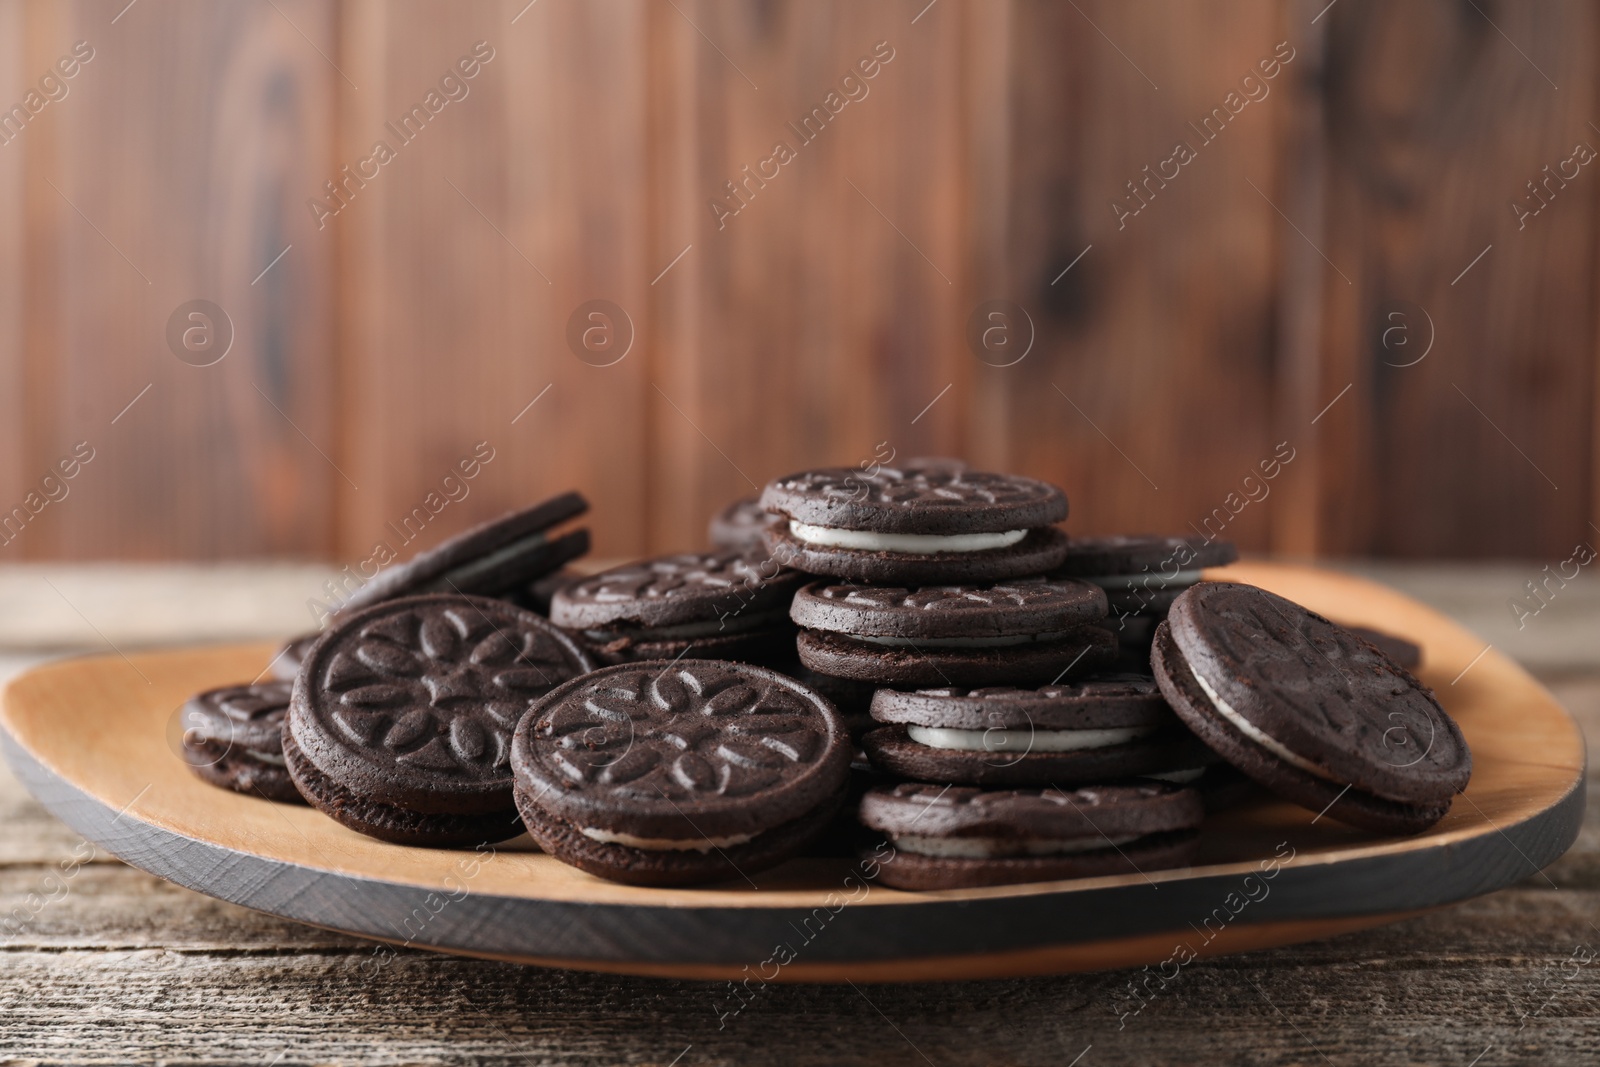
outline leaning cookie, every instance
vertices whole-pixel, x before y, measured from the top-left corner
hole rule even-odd
[[[857,581],[892,584],[984,583],[1041,573],[1059,564],[1066,549],[1066,536],[1053,526],[1067,517],[1068,501],[1059,488],[1033,479],[942,466],[911,469],[880,468],[871,474],[842,467],[801,472],[769,483],[761,497],[762,506],[780,520],[763,531],[767,549],[778,562],[805,572]]]
[[[1197,744],[1169,709],[1152,678],[1134,675],[1110,675],[1028,689],[1009,687],[966,688],[952,687],[906,692],[882,689],[874,696],[870,713],[881,726],[863,736],[861,743],[873,765],[884,772],[920,781],[990,786],[1072,784],[1184,770]]]
[[[670,555],[626,564],[563,587],[551,599],[550,619],[586,643],[602,664],[667,658],[690,654],[697,658],[770,662],[790,651],[794,630],[788,618],[789,603],[805,577],[762,558],[730,551]]]
[[[1202,579],[1201,569],[1224,566],[1239,559],[1235,544],[1225,541],[1152,535],[1113,535],[1072,539],[1061,563],[1052,572],[1052,576],[1088,582],[1105,590],[1108,600],[1107,625],[1118,637],[1121,648],[1120,668],[1147,670],[1154,628],[1165,616],[1179,594]]]
[[[298,673],[307,652],[321,635],[320,631],[300,635],[287,641],[270,662],[268,671],[274,679],[292,683]]]
[[[395,599],[341,618],[312,649],[296,683],[281,738],[288,769],[304,798],[328,816],[363,834],[402,844],[441,847],[476,844],[515,836],[521,829],[514,804],[509,756],[512,732],[521,716],[551,689],[593,668],[590,659],[570,638],[542,618],[503,601],[454,594]]]
[[[562,685],[525,716],[517,728],[512,752],[517,804],[530,834],[547,853],[596,876],[639,885],[683,885],[751,876],[796,854],[825,828],[843,798],[851,753],[843,723],[825,699],[775,671],[740,663],[687,659],[613,665]]]
[[[936,890],[1144,872],[1187,865],[1195,852],[1196,830],[1205,816],[1201,799],[1193,790],[1163,782],[1129,782],[1061,789],[982,790],[968,787],[909,783],[870,790],[859,805],[861,823],[882,833],[893,847],[891,859],[881,861],[879,880],[890,887],[911,890]]]
[[[181,710],[183,756],[193,772],[208,783],[237,792],[288,803],[304,803],[285,766],[280,732],[291,698],[291,683],[282,680],[210,690],[192,697]]]
[[[1115,651],[1115,637],[1096,623],[1104,617],[1106,599],[1099,589],[1079,582],[1047,582],[1036,578],[991,584],[910,588],[817,582],[803,588],[795,597],[789,615],[802,629],[796,642],[801,662],[814,672],[891,687],[927,687],[945,685],[1044,684],[1073,673],[1084,674],[1103,665]]]
[[[588,552],[589,532],[583,528],[552,539],[551,529],[587,511],[588,503],[580,494],[571,491],[529,508],[512,512],[468,530],[400,564],[384,569],[353,593],[339,608],[341,615],[396,597],[443,593],[495,596],[517,591]]]
[[[1378,833],[1417,833],[1441,819],[1471,777],[1471,754],[1460,730],[1429,689],[1363,639],[1291,601],[1250,585],[1206,582],[1180,595],[1156,635],[1152,658],[1157,682],[1176,713],[1207,745],[1265,788],[1314,812]]]

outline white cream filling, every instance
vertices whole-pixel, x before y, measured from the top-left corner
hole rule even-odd
[[[976,859],[1074,854],[1119,846],[1137,839],[1141,834],[1110,838],[1099,836],[1068,839],[1007,839],[972,837],[939,837],[916,834],[902,834],[893,837],[895,847],[910,853],[941,858],[972,858]]]
[[[1205,767],[1172,771],[1142,774],[1140,777],[1162,780],[1178,784],[1185,784],[1195,781],[1205,773]]]
[[[1069,730],[991,729],[979,730],[936,728],[909,724],[906,731],[910,739],[930,747],[949,750],[999,752],[1066,752],[1107,747],[1127,743],[1152,732],[1142,728],[1116,728]]]
[[[1109,591],[1137,590],[1141,589],[1156,590],[1185,588],[1202,580],[1202,572],[1198,570],[1178,571],[1173,577],[1168,578],[1157,572],[1143,572],[1136,574],[1081,576],[1077,580],[1090,583]]]
[[[245,754],[260,762],[279,767],[286,767],[285,758],[280,754],[246,749]]]
[[[943,552],[977,552],[1007,547],[1023,540],[1028,530],[1014,530],[1002,532],[947,535],[901,534],[851,530],[813,525],[791,520],[789,524],[790,534],[803,542],[825,547],[897,552],[922,555]]]
[[[1066,632],[1047,632],[1045,633],[980,637],[952,637],[916,638],[851,634],[847,635],[850,639],[890,647],[945,647],[958,648],[997,647],[1012,646],[1037,642],[1057,641],[1065,639],[1069,636]]]
[[[755,834],[738,834],[719,837],[702,837],[694,839],[651,838],[591,827],[580,827],[581,832],[587,837],[602,843],[618,845],[648,851],[696,851],[704,853],[721,848],[727,848],[743,844],[753,840]]]
[[[1292,765],[1325,780],[1336,782],[1340,781],[1325,769],[1295,753],[1262,731],[1225,702],[1197,671],[1191,669],[1190,673],[1217,711],[1249,738]]]

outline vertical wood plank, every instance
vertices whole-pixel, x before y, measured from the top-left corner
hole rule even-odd
[[[922,5],[752,5],[700,2],[662,16],[679,67],[672,98],[694,97],[693,139],[681,140],[683,197],[693,211],[668,215],[663,232],[689,232],[669,242],[696,246],[668,279],[692,293],[657,298],[674,304],[662,342],[661,394],[655,397],[653,545],[699,544],[709,512],[776,475],[806,466],[871,462],[883,441],[901,457],[962,447],[970,372],[958,354],[966,283],[962,115],[961,4],[940,5],[912,24]],[[830,91],[838,94],[813,134],[796,131],[801,119],[827,104]],[[870,80],[854,70],[877,46],[883,56]]]
[[[1263,483],[1259,465],[1274,458],[1275,309],[1277,290],[1279,127],[1284,121],[1283,72],[1208,135],[1200,127],[1212,110],[1244,96],[1241,81],[1284,40],[1280,5],[1263,1],[1200,8],[1146,5],[1020,3],[1016,9],[1011,217],[1005,239],[1009,297],[1033,312],[1039,337],[1029,357],[1012,367],[983,367],[1004,393],[1010,467],[1063,484],[1074,503],[1069,529],[1077,533],[1146,530],[1217,534],[1250,549],[1266,547],[1276,508],[1270,491],[1299,474],[1292,464],[1278,471],[1277,483]],[[1163,165],[1181,142],[1194,154],[1191,162]]]
[[[1578,540],[1590,540],[1592,454],[1574,443],[1593,439],[1596,190],[1600,161],[1578,166],[1539,194],[1549,203],[1520,221],[1511,204],[1541,207],[1527,184],[1564,165],[1578,143],[1600,150],[1600,135],[1592,126],[1598,17],[1590,5],[1483,3],[1477,9],[1442,2],[1396,5],[1357,2],[1330,11],[1327,105],[1330,164],[1329,257],[1352,281],[1328,278],[1325,396],[1354,383],[1350,395],[1323,422],[1351,460],[1331,472],[1321,511],[1327,551],[1395,555],[1533,555],[1565,560]],[[1431,323],[1433,347],[1424,360],[1405,367],[1420,355]],[[1384,332],[1405,325],[1415,345],[1397,345],[1407,334]]]
[[[0,228],[0,509],[8,510],[22,500],[26,482],[26,394],[24,313],[27,273],[25,258],[25,163],[27,147],[23,138],[0,132],[0,190],[0,218],[7,220]],[[6,93],[26,82],[24,55],[26,36],[24,0],[0,0],[0,85],[6,86]],[[0,560],[15,561],[21,547],[9,541],[0,546]]]
[[[303,193],[326,168],[335,76],[317,50],[333,50],[332,9],[307,0],[270,6],[148,2],[120,13],[104,4],[35,5],[29,57],[41,73],[80,40],[94,50],[64,98],[50,105],[29,128],[30,261],[40,283],[29,299],[28,346],[37,356],[29,403],[35,441],[31,460],[42,469],[86,440],[96,453],[66,500],[45,510],[27,532],[29,556],[182,558],[321,553],[329,547],[331,465],[312,446],[327,448],[331,415],[332,250],[306,246],[293,228]],[[202,368],[181,361],[167,346],[168,319],[182,305],[197,298],[221,305],[231,323],[233,342],[222,361]],[[299,244],[267,273],[261,273],[291,243]]]
[[[340,545],[346,556],[365,552],[380,538],[406,553],[477,521],[575,486],[593,501],[597,553],[632,554],[643,549],[643,431],[640,410],[649,357],[637,341],[622,362],[603,368],[584,363],[566,345],[567,319],[587,299],[608,299],[626,309],[641,333],[646,322],[644,72],[643,7],[636,0],[546,1],[479,6],[358,4],[352,8],[345,50],[363,90],[348,97],[340,158],[366,155],[377,138],[395,142],[396,158],[330,222],[345,243],[350,316],[345,384],[349,413],[342,446],[362,491],[343,494]],[[408,143],[388,130],[479,42],[491,52],[461,100],[450,102]],[[399,525],[481,440],[495,455],[460,501],[446,504],[413,545],[400,545]]]

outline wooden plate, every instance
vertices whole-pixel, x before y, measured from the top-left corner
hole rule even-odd
[[[606,883],[514,842],[477,852],[412,849],[363,838],[313,811],[226,793],[201,783],[179,762],[168,737],[175,710],[194,691],[256,677],[274,650],[259,644],[61,661],[17,677],[6,690],[0,716],[8,758],[35,797],[84,836],[134,865],[202,893],[288,918],[385,942],[539,964],[651,975],[767,981],[909,980],[1006,976],[1153,964],[1320,938],[1385,922],[1504,887],[1548,865],[1573,843],[1583,814],[1585,751],[1578,727],[1549,694],[1517,666],[1450,621],[1390,590],[1349,576],[1285,565],[1239,564],[1225,577],[1260,584],[1335,618],[1409,636],[1425,648],[1421,678],[1436,688],[1473,748],[1475,771],[1469,790],[1435,829],[1410,839],[1376,838],[1273,800],[1252,803],[1207,822],[1200,865],[1180,870],[1009,887],[910,894],[865,881],[848,860],[801,859],[759,876],[759,888],[742,882],[695,889],[645,889]]]

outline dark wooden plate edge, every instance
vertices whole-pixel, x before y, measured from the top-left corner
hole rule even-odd
[[[999,955],[1173,932],[1185,939],[1219,927],[1408,913],[1453,903],[1505,887],[1548,866],[1574,843],[1583,818],[1587,782],[1580,772],[1560,801],[1528,818],[1464,840],[1333,863],[1289,860],[1271,878],[1245,873],[1018,896],[959,900],[930,899],[897,905],[890,923],[879,906],[853,907],[872,891],[869,882],[840,883],[836,908],[659,906],[536,900],[475,893],[465,884],[457,894],[322,871],[192,839],[113,810],[40,764],[8,731],[0,730],[0,744],[20,780],[45,807],[79,833],[127,863],[195,891],[273,915],[386,943],[502,959],[658,974],[674,965],[691,974],[710,968],[756,967],[787,955],[818,968]]]

